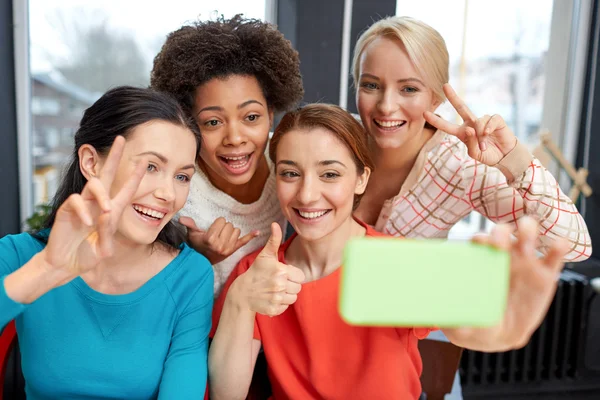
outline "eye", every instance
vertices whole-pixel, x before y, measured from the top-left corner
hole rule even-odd
[[[362,87],[369,90],[374,90],[378,89],[378,85],[375,83],[369,82],[365,82],[361,84],[361,88]]]
[[[325,179],[332,180],[340,176],[338,173],[332,172],[327,172],[322,175]]]
[[[402,90],[407,93],[415,93],[419,91],[419,89],[414,87],[404,87]]]
[[[176,180],[180,181],[182,183],[188,183],[190,181],[190,177],[184,174],[180,174],[176,176]]]
[[[220,123],[221,122],[215,119],[212,119],[207,121],[202,125],[209,127],[215,127],[219,125]]]
[[[253,122],[257,121],[260,117],[260,115],[256,114],[252,114],[246,117],[246,118],[249,122]]]
[[[283,171],[278,174],[282,177],[287,178],[291,178],[298,177],[299,175],[297,172],[293,171]]]
[[[147,168],[147,172],[152,172],[157,171],[157,167],[156,166],[152,164],[148,164]]]

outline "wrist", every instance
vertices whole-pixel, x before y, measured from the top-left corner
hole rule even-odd
[[[33,257],[31,261],[34,261],[35,275],[39,281],[39,282],[52,289],[62,285],[77,277],[77,275],[65,269],[54,266],[48,259],[46,251],[45,249]]]
[[[251,311],[250,303],[245,284],[246,278],[244,273],[234,280],[230,287],[226,298],[226,302],[232,306],[240,311],[245,311],[243,310]]]

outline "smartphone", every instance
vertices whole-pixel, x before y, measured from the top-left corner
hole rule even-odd
[[[408,239],[377,237],[361,237],[352,239],[346,244],[341,272],[339,308],[342,317],[348,324],[366,326],[422,327],[485,327],[497,325],[503,318],[509,286],[510,259],[508,252],[486,246],[464,241],[452,241],[437,239]]]

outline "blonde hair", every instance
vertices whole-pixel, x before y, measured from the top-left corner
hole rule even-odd
[[[362,54],[369,44],[379,37],[385,37],[398,40],[404,46],[409,58],[428,86],[432,89],[434,96],[441,102],[446,101],[442,86],[449,81],[449,55],[444,39],[437,31],[430,26],[418,20],[408,17],[400,17],[392,16],[378,21],[369,27],[359,38],[354,49],[353,66],[353,72],[354,86],[358,86],[360,70],[360,61]]]

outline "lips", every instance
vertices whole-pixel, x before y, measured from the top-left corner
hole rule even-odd
[[[379,128],[384,129],[396,129],[403,126],[407,122],[403,120],[385,120],[373,119],[373,121]]]
[[[225,156],[218,156],[220,160],[227,164],[230,167],[234,169],[240,169],[245,167],[250,161],[251,153],[248,154],[239,155]]]
[[[164,212],[154,209],[135,204],[133,207],[135,211],[144,216],[147,217],[158,220],[161,220],[167,214]]]

